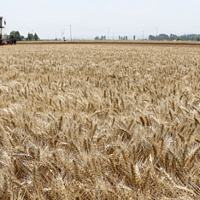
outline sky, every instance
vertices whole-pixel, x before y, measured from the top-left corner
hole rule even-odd
[[[154,35],[162,33],[170,34],[171,33],[181,35],[181,34],[200,33],[200,14],[199,10],[200,6],[200,0],[192,0],[188,1],[184,0],[69,0],[5,0],[7,1],[0,0],[1,3],[0,16],[3,16],[6,21],[6,26],[3,32],[8,34],[14,30],[19,32],[26,37],[28,33],[34,33],[36,32],[41,39],[50,39],[61,38],[63,35],[66,39],[70,39],[70,24],[71,26],[72,39],[92,39],[96,36],[106,35],[107,38],[112,39],[117,39],[119,35],[126,36],[131,40],[135,34],[137,39],[147,38],[150,34]]]

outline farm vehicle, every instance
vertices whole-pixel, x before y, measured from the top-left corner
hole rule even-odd
[[[7,35],[4,34],[3,36],[3,27],[4,29],[3,22],[3,17],[0,17],[0,45],[1,45],[16,44],[16,40],[13,36]],[[4,25],[6,25],[6,23],[4,20]]]

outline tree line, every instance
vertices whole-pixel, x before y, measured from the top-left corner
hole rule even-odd
[[[11,31],[10,34],[10,36],[12,36],[18,41],[36,41],[40,40],[39,36],[35,33],[36,34],[28,33],[27,37],[25,37],[22,35],[21,35],[19,31]]]
[[[106,40],[106,36],[97,36],[93,39],[96,40]],[[119,34],[118,39],[121,40],[128,40],[128,36],[120,36]],[[134,36],[133,34],[133,40],[137,39],[136,38],[135,34]],[[114,37],[113,38],[114,40]]]
[[[164,40],[169,41],[177,40],[190,41],[200,41],[200,34],[189,34],[179,35],[179,36],[175,34],[171,34],[169,35],[163,33],[156,36],[154,35],[150,35],[149,34],[148,39],[152,41],[156,40],[160,41]],[[36,41],[40,40],[39,35],[38,37],[37,33],[28,33],[27,37],[25,37],[22,35],[21,35],[19,31],[11,31],[10,33],[10,37],[11,35],[18,41]],[[93,39],[98,40],[106,40],[106,36],[105,35],[103,36],[97,36]],[[128,40],[128,37],[126,36],[119,36],[119,40]],[[136,38],[134,34],[133,39],[134,41]]]
[[[186,34],[178,36],[179,35],[171,34],[170,35],[164,34],[159,34],[158,36],[150,35],[149,35],[148,39],[151,40],[165,40],[170,41],[177,40],[192,41],[200,41],[200,35],[198,34]]]

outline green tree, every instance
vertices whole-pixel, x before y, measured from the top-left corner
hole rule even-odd
[[[21,41],[24,40],[24,36],[20,36],[22,35],[18,32],[20,31],[11,31],[10,34],[10,36],[13,36],[17,41]]]
[[[28,41],[32,41],[33,39],[33,34],[29,33],[28,34],[26,40]]]
[[[40,39],[36,33],[33,35],[32,33],[28,33],[26,40],[29,41],[38,41]]]
[[[37,41],[39,40],[39,38],[37,34],[35,32],[34,36],[34,40]]]

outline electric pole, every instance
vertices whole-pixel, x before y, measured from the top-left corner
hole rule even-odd
[[[61,40],[65,40],[65,39],[64,35],[65,29],[61,29]]]
[[[72,34],[71,23],[70,26],[70,40],[72,40]]]
[[[157,40],[158,28],[157,26],[156,29],[156,40]]]

